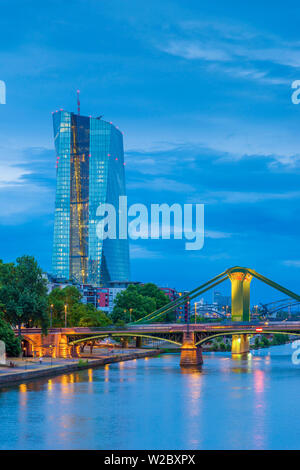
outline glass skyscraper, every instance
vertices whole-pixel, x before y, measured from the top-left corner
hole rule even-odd
[[[53,114],[54,138],[57,158],[56,162],[57,172],[52,270],[54,276],[58,278],[70,279],[81,284],[91,284],[97,286],[105,285],[109,281],[124,281],[129,280],[129,254],[128,239],[102,239],[97,236],[96,230],[99,219],[96,214],[98,206],[102,203],[108,203],[113,205],[118,216],[119,196],[126,196],[123,142],[122,133],[112,124],[101,119],[84,116],[60,110]]]

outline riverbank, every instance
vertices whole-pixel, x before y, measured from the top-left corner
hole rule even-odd
[[[54,376],[85,369],[100,367],[108,364],[155,356],[160,355],[160,351],[156,350],[132,350],[134,351],[126,350],[127,351],[101,356],[93,356],[69,359],[58,359],[44,358],[42,363],[37,360],[31,359],[9,358],[7,362],[13,361],[17,366],[13,368],[0,366],[0,387],[6,385],[20,383],[38,378]]]

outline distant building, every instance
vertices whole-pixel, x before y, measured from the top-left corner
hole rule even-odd
[[[72,283],[68,280],[62,278],[60,279],[53,276],[52,274],[44,273],[43,276],[44,279],[46,279],[47,285],[47,293],[49,294],[53,289],[58,288],[63,289],[63,288],[74,284]]]
[[[159,288],[163,293],[169,297],[170,301],[170,302],[176,300],[178,297],[178,293],[174,288],[164,287],[159,287]]]
[[[109,281],[117,279],[128,282],[130,276],[128,239],[102,239],[97,232],[98,221],[97,210],[101,203],[109,203],[119,210],[119,196],[126,195],[123,143],[122,133],[111,123],[105,121],[100,118],[93,118],[61,110],[53,114],[54,139],[57,158],[56,165],[57,169],[56,176],[57,180],[56,191],[52,269],[54,277],[62,279],[71,279],[78,284],[98,286],[106,285]],[[118,231],[118,216],[117,223],[116,231]]]
[[[179,321],[186,322],[190,321],[191,314],[191,310],[190,307],[191,307],[190,303],[190,299],[188,296],[187,299],[183,304],[179,305],[176,309],[176,320]],[[178,296],[180,297],[189,293],[188,291],[184,291],[182,292],[178,292]]]
[[[213,296],[213,303],[217,305],[218,308],[229,307],[231,304],[231,297],[229,296],[223,295],[222,293],[218,291],[214,291]]]
[[[57,288],[62,289],[69,286],[72,286],[78,289],[82,297],[81,302],[85,304],[91,304],[98,308],[98,300],[100,292],[100,288],[87,284],[80,284],[73,281],[62,279],[58,279],[49,274],[44,274],[44,278],[46,278],[47,282],[47,289],[48,295],[53,289]]]
[[[98,309],[108,314],[112,313],[115,303],[117,295],[127,289],[129,285],[144,285],[140,282],[136,281],[135,282],[129,281],[111,281],[107,283],[107,286],[101,287],[94,286],[90,284],[82,284],[60,278],[56,278],[51,274],[44,274],[44,276],[47,280],[47,289],[49,294],[54,288],[64,289],[64,287],[73,286],[78,289],[82,296],[81,302],[85,304],[92,304]],[[176,318],[177,321],[186,321],[186,319],[190,319],[190,300],[188,299],[183,304],[175,308]],[[188,291],[180,292],[173,288],[165,287],[158,287],[168,297],[171,302],[188,293]]]
[[[103,310],[104,307],[107,308],[107,313],[111,313],[114,307],[116,296],[123,291],[130,285],[134,284],[137,285],[141,282],[121,281],[110,281],[107,287],[99,288],[100,294],[98,305],[99,309]]]

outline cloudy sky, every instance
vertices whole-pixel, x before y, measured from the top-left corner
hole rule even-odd
[[[7,104],[0,107],[0,258],[9,261],[24,253],[35,255],[45,270],[50,270],[55,186],[55,161],[51,113],[58,108],[76,111],[76,88],[81,90],[82,114],[103,115],[105,120],[112,121],[123,130],[126,156],[127,188],[130,203],[205,203],[205,246],[200,252],[185,251],[183,241],[140,240],[131,243],[132,278],[188,290],[229,267],[236,265],[249,266],[294,290],[299,290],[300,261],[299,237],[300,107],[291,103],[292,82],[300,78],[300,43],[299,32],[300,8],[296,1],[272,2],[272,8],[256,0],[248,3],[237,1],[193,1],[171,0],[144,2],[137,0],[67,0],[29,1],[2,0],[0,20],[0,79],[5,81],[7,89]],[[253,301],[283,297],[255,284]]]

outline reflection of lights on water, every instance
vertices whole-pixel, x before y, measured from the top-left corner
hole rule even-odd
[[[260,370],[261,369],[257,369],[255,370],[254,371],[254,388],[256,393],[262,393],[264,390],[264,385],[265,375],[264,371]]]
[[[62,385],[67,385],[68,383],[68,379],[66,374],[65,374],[61,376],[61,381]]]
[[[104,381],[107,382],[109,382],[109,364],[106,364],[104,368],[104,373],[105,377]]]
[[[93,382],[93,369],[91,368],[89,369],[88,370],[88,380],[89,382]]]
[[[74,382],[74,374],[72,374],[69,376],[65,374],[61,376],[61,386],[62,384],[61,390],[63,394],[67,394],[70,393],[70,383]]]
[[[20,396],[19,394],[20,399],[20,403],[21,407],[24,407],[27,403],[28,394],[27,393],[27,386],[24,382],[24,384],[20,384],[19,386]]]
[[[201,447],[201,438],[199,437],[205,435],[202,431],[203,423],[201,418],[203,406],[202,399],[202,388],[203,376],[201,367],[196,368],[181,368],[181,373],[184,374],[184,394],[186,398],[183,401],[184,407],[183,411],[186,415],[188,420],[191,420],[191,425],[186,428],[186,437],[187,441],[193,448],[197,448]]]
[[[265,372],[259,368],[254,371],[254,389],[255,393],[254,398],[254,404],[255,426],[253,432],[253,437],[255,444],[255,448],[266,448],[265,441],[266,436],[265,427],[265,408],[266,406],[264,394],[265,386]]]
[[[24,382],[24,384],[20,384],[19,389],[20,392],[22,393],[26,393],[27,391],[27,386]]]
[[[49,392],[50,391],[51,391],[53,387],[53,384],[51,379],[49,379],[48,382],[47,387]]]

